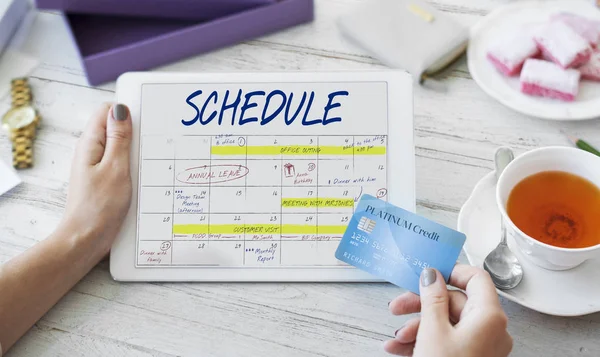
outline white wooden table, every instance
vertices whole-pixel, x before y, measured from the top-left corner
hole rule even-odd
[[[9,352],[8,356],[331,356],[383,356],[382,341],[390,337],[406,318],[391,316],[387,309],[388,302],[403,290],[387,284],[124,284],[111,280],[107,263],[102,263],[68,294]],[[600,146],[600,126],[598,121],[575,123],[556,123],[526,117],[501,106],[482,92],[473,81],[463,60],[445,79],[447,93],[432,92],[418,87],[415,91],[415,122],[418,212],[454,228],[459,209],[478,180],[491,170],[493,151],[500,145],[509,145],[519,152],[541,146],[567,143],[559,128],[581,136]],[[60,220],[65,204],[71,158],[76,141],[90,115],[99,104],[113,99],[114,83],[95,88],[87,85],[76,51],[58,14],[43,11],[36,16],[18,49],[41,59],[41,65],[33,72],[31,81],[38,107],[44,120],[35,145],[36,167],[22,173],[23,184],[0,198],[0,262],[5,262],[50,234]],[[343,40],[335,26],[335,19],[358,4],[360,0],[316,0],[316,20],[312,23],[173,64],[161,69],[170,71],[297,70],[331,70],[383,68],[379,62]],[[600,356],[600,314],[574,318],[559,318],[539,314],[508,301],[502,303],[510,318],[510,331],[515,340],[514,356]],[[497,0],[434,0],[434,6],[469,25],[505,1]],[[0,158],[10,162],[10,145],[5,134],[0,135]],[[1,98],[0,112],[8,108],[10,98]]]

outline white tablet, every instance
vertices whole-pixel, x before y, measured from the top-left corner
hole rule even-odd
[[[117,81],[117,101],[130,107],[134,130],[132,154],[133,201],[122,230],[111,251],[110,270],[114,279],[124,281],[377,281],[373,277],[336,260],[334,253],[362,194],[370,194],[414,212],[415,204],[415,176],[413,130],[412,81],[407,73],[395,71],[369,71],[365,72],[240,73],[187,74],[181,73],[127,73]]]

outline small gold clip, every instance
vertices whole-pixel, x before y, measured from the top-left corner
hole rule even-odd
[[[415,4],[410,4],[408,8],[409,8],[409,10],[423,19],[427,22],[431,22],[434,20],[434,16],[430,13]]]

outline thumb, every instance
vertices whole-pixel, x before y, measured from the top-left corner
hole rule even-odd
[[[421,326],[424,331],[430,331],[444,329],[451,326],[449,320],[449,294],[443,276],[436,270],[431,268],[423,269],[421,274],[420,285],[421,313]]]
[[[75,154],[75,159],[74,164],[95,165],[99,163],[104,156],[106,141],[106,127],[107,117],[111,108],[109,104],[104,104],[93,116],[89,121],[85,130],[78,141],[77,148]]]
[[[132,126],[130,114],[128,107],[122,104],[114,104],[108,114],[106,130],[106,148],[102,162],[106,161],[124,164],[129,164],[129,159],[132,136]]]

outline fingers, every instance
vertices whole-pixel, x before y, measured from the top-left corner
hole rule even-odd
[[[419,296],[411,292],[407,292],[392,300],[389,305],[390,312],[395,315],[404,315],[409,314],[416,313],[421,311],[421,302]]]
[[[389,308],[393,315],[405,315],[421,312],[421,301],[419,296],[411,292],[407,292],[399,296],[390,302]],[[460,319],[461,314],[467,301],[467,296],[462,291],[452,290],[449,293],[449,311],[450,321],[457,323]]]
[[[449,284],[463,290],[466,290],[468,284],[471,278],[476,275],[480,273],[485,271],[476,267],[464,264],[456,264],[453,269],[449,280]]]
[[[103,161],[107,161],[129,167],[129,153],[132,135],[132,126],[129,111],[126,106],[119,104],[111,106],[110,104],[104,104],[92,117],[87,126],[79,141],[76,153],[77,160],[89,165],[95,165]]]
[[[395,339],[401,343],[406,344],[414,343],[416,340],[418,330],[420,325],[421,319],[420,317],[415,317],[406,322],[402,327],[395,332]]]
[[[391,354],[402,356],[412,356],[415,347],[414,343],[404,344],[395,339],[389,340],[384,343],[384,350]]]
[[[118,166],[124,166],[129,167],[130,150],[132,135],[132,124],[129,110],[126,105],[116,104],[111,109],[107,119],[106,132],[106,147],[104,156],[102,160]]]
[[[110,104],[105,103],[97,110],[88,122],[86,128],[78,141],[76,153],[76,160],[87,165],[95,165],[100,162],[104,154],[106,142],[106,121],[110,108]]]
[[[496,307],[500,307],[500,303],[498,297],[495,287],[488,273],[481,269],[472,266],[461,264],[457,264],[452,271],[449,282],[449,284],[465,291],[470,301],[475,305],[482,304],[488,305],[490,304]]]
[[[449,310],[450,316],[450,320],[454,325],[460,321],[461,315],[467,302],[467,297],[464,292],[456,290],[452,290],[454,291],[449,291],[450,299],[450,306]]]
[[[422,270],[420,282],[421,312],[421,323],[422,329],[428,332],[433,331],[445,330],[451,327],[449,320],[449,294],[443,276],[437,270],[430,268]]]

